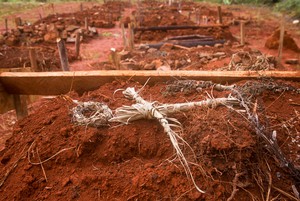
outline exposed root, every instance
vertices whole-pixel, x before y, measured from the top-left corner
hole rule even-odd
[[[233,189],[231,194],[229,198],[227,198],[227,201],[229,201],[233,200],[236,194],[239,190],[238,187],[240,188],[244,188],[248,186],[249,184],[250,183],[245,183],[245,184],[239,181],[239,178],[244,175],[245,175],[245,172],[240,172],[240,173],[237,171],[236,164],[234,164],[233,168],[235,172],[235,176],[232,182]]]
[[[236,86],[234,85],[228,85],[230,86],[225,85],[217,84],[210,81],[189,80],[188,80],[178,80],[174,81],[168,82],[166,86],[164,91],[161,91],[165,94],[167,94],[177,92],[181,92],[190,93],[195,91],[199,92],[200,91],[204,88],[212,87],[218,91],[231,90]]]
[[[33,165],[40,165],[47,162],[48,161],[52,159],[61,153],[72,149],[74,149],[77,147],[73,147],[65,148],[59,151],[50,157],[46,159],[43,161],[38,160],[40,161],[38,162],[32,162],[30,156],[31,155],[30,152],[32,148],[33,144],[34,146],[35,141],[32,142],[34,143],[32,143],[27,151],[27,154],[28,162]]]
[[[254,71],[266,70],[270,70],[271,65],[268,59],[264,54],[260,53],[260,52],[255,55],[248,52],[240,51],[242,52],[238,52],[232,55],[231,60],[228,67],[228,70],[243,71],[251,70]]]

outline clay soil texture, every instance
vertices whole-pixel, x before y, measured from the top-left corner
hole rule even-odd
[[[133,87],[137,90],[142,88],[141,84],[131,81],[116,80],[101,87],[98,90],[87,92],[80,96],[74,92],[70,94],[43,101],[31,115],[16,124],[12,136],[6,143],[6,148],[0,152],[1,184],[0,190],[1,200],[13,199],[18,200],[166,200],[225,200],[231,197],[234,200],[261,200],[267,197],[282,200],[293,200],[295,195],[292,189],[299,185],[299,146],[299,100],[299,83],[267,80],[254,80],[235,83],[235,88],[249,105],[250,113],[257,116],[257,122],[253,122],[242,107],[229,108],[225,106],[197,108],[187,112],[180,112],[171,116],[181,122],[182,128],[181,137],[190,145],[179,144],[188,161],[197,185],[207,193],[200,193],[195,189],[178,159],[168,136],[156,119],[137,120],[127,125],[112,123],[108,126],[95,128],[88,125],[79,126],[72,120],[74,115],[70,110],[77,105],[71,100],[104,102],[113,110],[124,105],[132,105],[134,101],[126,99],[118,89]],[[164,83],[158,83],[153,86],[146,85],[140,93],[145,100],[163,103],[174,103],[204,100],[208,98],[226,97],[230,94],[237,96],[236,91],[216,91],[213,86],[185,80],[183,85],[180,81]],[[262,138],[257,133],[257,129],[264,133],[268,139],[274,139],[289,165],[293,165],[294,173],[289,166],[281,164]]]

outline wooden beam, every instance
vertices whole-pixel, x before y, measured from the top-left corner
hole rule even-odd
[[[226,28],[230,26],[228,25],[219,24],[215,25],[209,25],[193,26],[189,25],[179,26],[165,26],[149,27],[140,27],[134,28],[134,31],[155,31],[160,30],[164,31],[168,30],[172,30],[189,29],[199,29],[212,28],[217,27]]]
[[[136,71],[117,70],[113,71],[95,71],[53,72],[4,72],[0,74],[0,82],[9,94],[42,95],[54,95],[65,94],[73,90],[82,93],[86,91],[94,90],[107,83],[111,82],[116,79],[123,79],[127,80],[132,79],[141,83],[145,83],[148,78],[151,78],[149,84],[182,78],[184,79],[208,80],[220,83],[231,83],[237,81],[249,79],[255,79],[264,77],[268,77],[276,79],[285,79],[297,81],[300,81],[300,71],[220,71]]]

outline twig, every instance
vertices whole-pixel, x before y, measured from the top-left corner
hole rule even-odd
[[[279,192],[285,196],[292,200],[299,201],[299,199],[284,191],[272,185],[272,188]]]
[[[29,148],[27,152],[28,154],[28,160],[30,164],[35,165],[40,165],[50,160],[61,153],[68,150],[74,149],[77,147],[73,147],[65,148],[59,151],[50,157],[43,161],[41,161],[37,163],[31,161],[30,157],[30,153],[29,153],[31,148],[33,145],[35,141],[34,141]]]
[[[269,201],[270,197],[272,182],[272,177],[270,172],[266,173],[268,174],[269,180],[268,185],[268,189],[266,199],[266,201]]]
[[[48,181],[47,178],[43,165],[41,162],[41,160],[38,152],[38,148],[36,148],[37,156],[42,169],[44,177],[45,177],[45,181],[47,182]]]

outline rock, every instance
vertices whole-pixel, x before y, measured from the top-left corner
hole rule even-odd
[[[155,65],[151,63],[152,64],[147,64],[143,67],[145,71],[146,70],[154,70],[155,69]]]
[[[131,62],[121,62],[120,65],[120,70],[140,70],[141,68],[137,63]]]
[[[153,53],[159,50],[156,49],[154,48],[149,48],[147,51],[147,53]]]
[[[55,30],[51,31],[47,31],[49,32],[44,35],[44,40],[45,42],[56,43],[56,40],[59,36],[59,32]]]
[[[213,57],[218,58],[224,56],[226,56],[226,53],[224,52],[216,52],[218,53],[214,53],[213,56]]]
[[[18,41],[19,42],[18,38],[17,38],[13,35],[9,37],[5,40],[5,44],[8,46],[12,46],[17,45]]]
[[[174,45],[170,43],[166,43],[164,44],[160,47],[160,51],[168,51],[173,50],[171,49],[175,46]]]
[[[32,26],[28,25],[24,25],[23,30],[24,33],[32,33],[33,31],[33,30]]]
[[[164,66],[166,65],[162,66],[161,65],[158,69],[157,67],[157,71],[170,71],[171,70],[170,66]]]
[[[158,60],[154,60],[150,63],[154,65],[156,69],[163,65],[163,62],[161,60],[157,59]]]
[[[122,51],[117,53],[120,59],[120,60],[124,60],[130,57],[131,57],[131,55],[129,51],[123,51],[125,50]]]
[[[299,60],[297,59],[288,59],[284,62],[287,64],[295,65],[299,64]]]
[[[69,25],[64,29],[68,32],[72,32],[80,28],[80,26],[73,25]]]
[[[218,43],[214,45],[215,48],[219,48],[223,47],[223,44]]]
[[[224,45],[225,46],[231,46],[232,44],[233,43],[229,40],[225,42]]]
[[[210,61],[213,62],[218,60],[218,58],[214,58]]]

